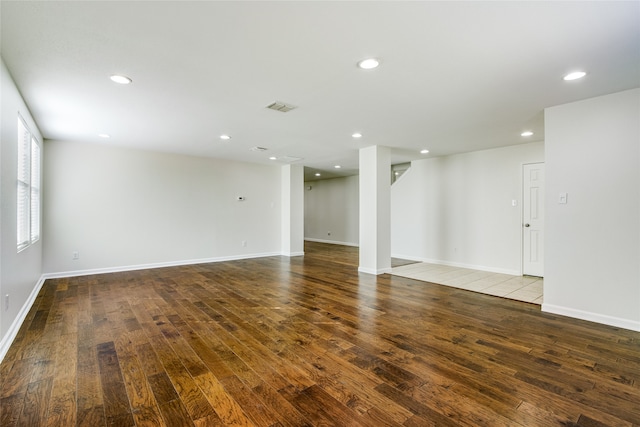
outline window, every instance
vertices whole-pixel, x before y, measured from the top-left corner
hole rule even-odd
[[[23,119],[19,115],[18,120],[18,154],[17,177],[17,250],[21,251],[39,240],[40,234],[40,146],[25,124]]]

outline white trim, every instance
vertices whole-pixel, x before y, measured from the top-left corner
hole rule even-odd
[[[429,259],[423,258],[407,255],[396,254],[392,254],[392,258],[398,258],[408,260],[421,262],[433,264],[449,266],[483,271],[517,276],[523,275],[517,270],[483,266],[440,260]]]
[[[526,163],[520,162],[519,187],[520,191],[519,198],[519,217],[520,221],[519,226],[519,231],[518,235],[519,239],[519,271],[518,275],[522,276],[524,271],[524,226],[523,228],[524,220],[524,197],[525,199],[524,186],[525,181],[524,172],[524,166],[531,163]]]
[[[371,269],[364,267],[358,267],[358,272],[376,275],[386,274],[390,274],[393,270],[390,268],[375,269]]]
[[[0,363],[2,362],[25,319],[36,299],[45,281],[45,277],[42,275],[17,315],[6,333],[0,341]]]
[[[541,309],[544,312],[566,316],[579,319],[597,323],[626,329],[634,331],[640,332],[640,321],[626,319],[595,313],[585,311],[566,307],[543,303]]]
[[[282,256],[293,257],[298,256],[302,256],[304,255],[304,251],[300,251],[298,252],[282,252],[281,254]]]
[[[307,241],[314,242],[331,244],[347,246],[355,247],[359,247],[358,243],[345,242],[328,240],[311,238],[306,238],[303,240]]]
[[[179,266],[229,261],[275,256],[280,256],[281,252],[273,252],[269,253],[263,253],[231,256],[201,259],[177,261],[169,262],[145,264],[126,266],[91,269],[50,273],[42,274],[45,279],[53,278],[60,278],[82,276],[98,274],[105,274],[119,272]]]

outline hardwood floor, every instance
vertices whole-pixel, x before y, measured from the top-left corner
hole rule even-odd
[[[206,426],[227,425],[250,426],[640,426],[640,333],[544,314],[534,305],[388,275],[374,276],[357,273],[357,249],[309,242],[305,257],[276,257],[53,280],[48,279],[0,368],[0,423],[4,426]]]

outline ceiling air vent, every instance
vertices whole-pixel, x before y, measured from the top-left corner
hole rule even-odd
[[[265,151],[268,149],[264,147],[255,146],[257,147],[253,147],[249,149],[252,151],[261,152],[263,151]]]
[[[266,108],[277,111],[284,112],[288,112],[298,107],[288,104],[278,101],[276,101],[266,107]]]
[[[286,155],[279,158],[277,159],[284,162],[290,163],[298,161],[303,160],[303,158],[291,156],[286,156]]]

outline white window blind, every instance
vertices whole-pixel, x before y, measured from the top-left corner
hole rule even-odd
[[[20,117],[18,120],[18,149],[17,182],[17,240],[18,250],[22,250],[28,246],[30,241],[30,235],[29,231],[30,225],[30,170],[31,164],[30,160],[31,148],[31,135]]]
[[[22,118],[18,116],[18,151],[17,178],[17,250],[21,251],[39,239],[40,231],[40,148],[37,141],[29,131]]]
[[[40,148],[35,138],[31,138],[31,176],[30,219],[30,242],[34,243],[39,240],[40,234]]]

